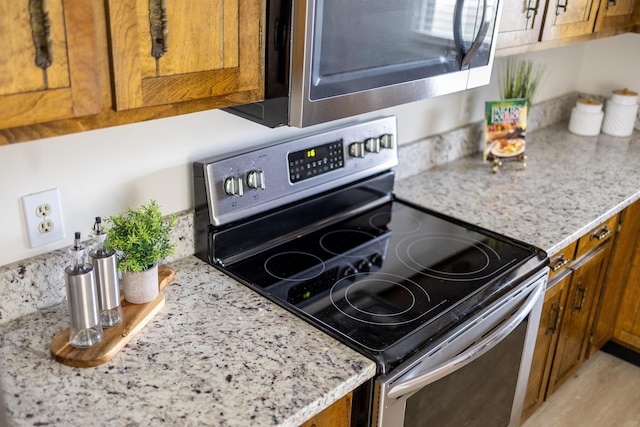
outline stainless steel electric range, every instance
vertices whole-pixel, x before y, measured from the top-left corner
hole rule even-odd
[[[394,171],[398,163],[396,117],[383,117],[276,143],[248,152],[194,162],[194,186],[196,206],[196,255],[207,262],[378,363],[378,376],[358,389],[354,396],[353,425],[402,426],[518,425],[546,281],[548,259],[544,252],[530,245],[452,218],[396,197],[393,192]]]

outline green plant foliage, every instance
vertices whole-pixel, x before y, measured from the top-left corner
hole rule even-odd
[[[156,200],[151,200],[148,204],[140,206],[136,211],[129,208],[123,214],[107,217],[104,230],[108,233],[104,248],[116,251],[118,271],[124,271],[141,272],[151,267],[165,257],[174,253],[175,245],[170,242],[169,233],[175,224],[176,219],[173,215],[165,221]]]
[[[519,60],[511,58],[507,62],[500,85],[500,94],[502,99],[517,99],[521,98],[526,99],[529,107],[531,106],[531,101],[538,89],[543,77],[545,69],[544,65],[537,65],[528,60]]]

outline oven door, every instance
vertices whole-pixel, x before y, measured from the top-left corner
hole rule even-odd
[[[458,426],[517,426],[519,423],[542,306],[547,274],[546,268],[544,274],[519,287],[473,320],[458,329],[425,354],[415,357],[407,364],[377,379],[374,399],[373,424],[381,427]]]
[[[498,29],[501,1],[497,0],[307,0],[293,2],[290,84],[290,125],[301,127],[359,114],[482,85],[489,83],[495,46],[494,34]]]

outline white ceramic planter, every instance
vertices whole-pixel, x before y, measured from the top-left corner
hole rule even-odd
[[[139,273],[129,272],[122,272],[121,283],[125,300],[134,304],[140,304],[147,303],[156,299],[159,291],[158,278],[158,267],[156,263],[153,267]]]

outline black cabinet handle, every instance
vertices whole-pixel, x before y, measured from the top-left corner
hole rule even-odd
[[[537,15],[539,4],[539,0],[529,0],[527,7],[527,11],[526,16],[527,19],[530,19],[536,15]]]
[[[569,0],[564,0],[564,2],[562,4],[559,0],[556,9],[556,15],[560,15],[560,13],[568,11],[567,10]]]
[[[157,59],[162,57],[168,50],[168,26],[167,7],[166,0],[149,0],[149,10],[150,30],[152,42],[151,55]]]
[[[30,21],[32,32],[32,36],[35,49],[35,61],[36,65],[44,70],[52,64],[53,60],[51,25],[51,21],[49,17],[49,8],[47,0],[29,0]]]
[[[573,310],[581,313],[583,308],[588,288],[586,287],[581,287],[582,282],[580,281],[577,286],[577,289],[576,294],[574,299]],[[576,302],[578,299],[578,295],[581,294],[580,302],[579,306],[576,306]]]
[[[559,328],[559,325],[561,320],[563,309],[560,305],[558,300],[553,300],[552,306],[550,310],[546,334],[553,334],[557,332]]]
[[[606,226],[595,232],[590,236],[590,240],[596,239],[601,241],[605,239],[611,235],[613,231]]]
[[[559,270],[570,262],[570,260],[564,257],[564,254],[562,254],[552,260],[551,263],[550,267],[553,272],[555,272]]]

